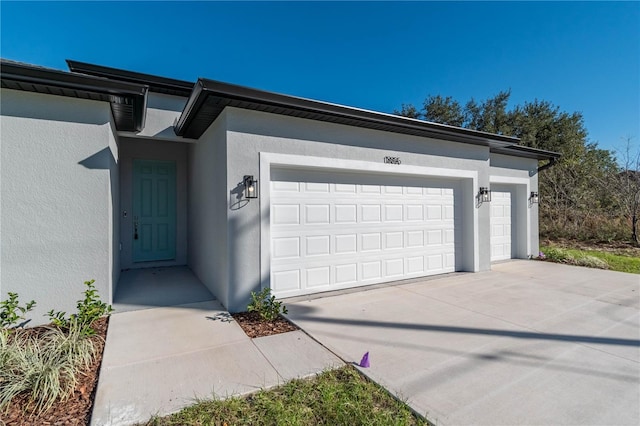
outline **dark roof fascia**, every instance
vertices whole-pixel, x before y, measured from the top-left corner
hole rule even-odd
[[[194,134],[189,132],[189,127],[198,114],[202,106],[209,96],[231,102],[245,102],[273,108],[277,110],[287,110],[302,111],[316,114],[328,121],[340,123],[339,119],[354,121],[366,127],[384,126],[399,133],[418,134],[425,136],[445,138],[461,142],[487,146],[501,147],[517,144],[520,140],[514,137],[499,135],[435,123],[367,110],[254,89],[201,78],[197,82],[191,95],[174,129],[177,135],[196,139],[200,137],[204,130]],[[212,117],[211,123],[217,117]]]
[[[116,124],[116,128],[120,131],[140,131],[144,126],[146,115],[146,107],[148,87],[143,85],[72,73],[0,59],[0,78],[4,81],[11,81],[23,84],[28,84],[61,89],[66,89],[87,94],[104,95],[101,99],[110,102]],[[123,103],[132,105],[130,116],[124,117],[119,112]],[[125,120],[133,123],[133,125],[122,125]],[[60,96],[79,97],[63,94]]]
[[[490,149],[491,153],[501,154],[521,157],[539,160],[546,160],[557,159],[561,157],[561,153],[550,151],[518,145],[512,145],[514,146],[499,147],[495,147]]]
[[[2,59],[0,62],[0,72],[3,79],[9,79],[26,82],[32,82],[40,84],[49,84],[57,86],[61,86],[100,93],[119,95],[145,96],[148,87],[143,85],[111,80],[92,76],[88,76],[23,64],[19,64]]]
[[[67,59],[66,61],[70,70],[75,73],[79,73],[101,77],[115,80],[147,85],[150,91],[160,93],[189,98],[195,83],[186,81],[162,77],[103,66],[96,65]]]

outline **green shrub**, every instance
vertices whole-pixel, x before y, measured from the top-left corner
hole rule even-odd
[[[36,306],[36,302],[33,300],[29,302],[24,306],[20,306],[18,294],[16,293],[8,292],[9,299],[0,302],[0,328],[6,328],[13,327],[20,320],[25,320],[25,314],[30,311]]]
[[[50,310],[47,314],[51,322],[55,325],[62,328],[70,328],[73,326],[77,327],[81,332],[87,335],[91,335],[95,334],[95,330],[90,326],[94,321],[103,316],[108,315],[113,311],[111,305],[108,305],[100,300],[98,291],[95,288],[95,280],[90,280],[83,283],[88,287],[84,292],[84,299],[77,301],[77,313],[71,315],[67,318],[65,312]]]
[[[549,247],[543,251],[545,259],[549,261],[561,263],[565,263],[569,256],[570,257],[566,251],[562,249],[557,248],[553,248]]]
[[[582,266],[601,269],[609,269],[609,266],[607,262],[594,256],[586,255],[575,259],[577,265]]]
[[[248,312],[258,312],[264,321],[275,321],[281,313],[284,314],[288,313],[287,308],[270,293],[271,292],[270,288],[265,288],[258,293],[251,291],[251,296],[252,300],[248,306]]]
[[[554,247],[544,247],[541,252],[544,255],[539,258],[554,262],[601,269],[609,269],[609,264],[604,260],[597,257],[578,250],[567,249]]]
[[[0,334],[0,409],[4,408],[19,394],[28,393],[32,404],[24,408],[39,412],[47,411],[57,400],[64,400],[72,394],[76,386],[81,369],[88,367],[95,358],[98,348],[94,339],[89,338],[78,328],[72,325],[67,332],[57,328],[50,328],[40,334],[22,330],[10,334],[5,331]]]

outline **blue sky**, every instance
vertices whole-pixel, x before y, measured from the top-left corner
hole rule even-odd
[[[534,3],[490,2],[255,2],[45,2],[0,2],[1,25],[1,57],[66,70],[65,58],[192,81],[202,77],[293,95],[386,112],[399,109],[402,103],[420,104],[429,93],[451,96],[463,102],[472,97],[481,100],[511,88],[513,105],[536,99],[550,101],[566,112],[582,111],[590,140],[607,149],[623,147],[622,139],[630,135],[640,147],[640,2],[538,2]]]

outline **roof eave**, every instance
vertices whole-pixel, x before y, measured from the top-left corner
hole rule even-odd
[[[194,83],[186,81],[168,78],[103,66],[86,63],[67,59],[66,62],[71,72],[78,73],[138,84],[143,84],[149,86],[149,91],[172,95],[176,96],[189,97],[193,89]]]
[[[490,152],[493,153],[514,156],[526,158],[535,159],[540,161],[545,160],[557,159],[561,157],[561,154],[557,152],[544,150],[520,145],[512,145],[514,146],[496,147],[490,148]]]
[[[146,115],[146,107],[148,87],[144,85],[110,80],[103,78],[72,73],[11,62],[3,60],[0,63],[0,78],[4,81],[19,84],[36,85],[53,88],[71,90],[87,94],[103,95],[103,101],[109,101],[114,118],[117,130],[122,131],[140,131],[144,126]],[[119,105],[123,102],[132,105],[132,116],[126,117],[119,113]],[[61,96],[70,96],[66,95],[55,94]],[[132,126],[125,123],[133,123]]]
[[[199,79],[175,127],[176,134],[190,138],[199,138],[204,131],[200,129],[195,132],[190,132],[189,128],[209,96],[227,100],[227,103],[243,102],[291,111],[307,112],[326,118],[332,118],[323,121],[333,121],[333,119],[354,121],[360,123],[362,127],[374,128],[378,126],[386,126],[392,131],[409,134],[418,133],[424,136],[444,138],[466,143],[487,146],[505,146],[517,144],[520,139],[508,136],[499,135],[434,123],[367,110],[254,89],[206,79]]]

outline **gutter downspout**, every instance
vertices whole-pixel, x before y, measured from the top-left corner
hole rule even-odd
[[[544,170],[553,166],[556,162],[557,158],[553,157],[551,158],[550,158],[549,162],[539,167],[538,166],[537,172],[539,173]]]

